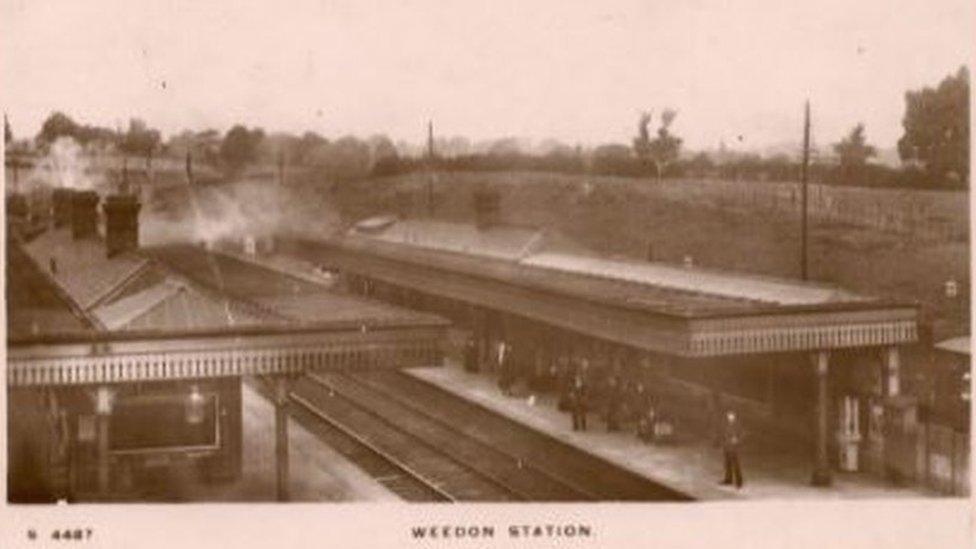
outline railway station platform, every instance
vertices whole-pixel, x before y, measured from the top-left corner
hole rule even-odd
[[[245,383],[242,388],[242,428],[243,432],[242,471],[241,477],[229,483],[207,483],[191,478],[164,478],[158,495],[147,494],[147,500],[210,502],[274,502],[276,494],[276,472],[274,438],[274,405]],[[290,451],[290,500],[296,502],[376,502],[399,501],[398,497],[336,452],[296,422],[291,420],[288,433]]]
[[[368,475],[295,421],[291,419],[288,431],[290,451],[290,500],[294,502],[383,502],[400,501],[398,497],[377,481]],[[253,481],[244,485],[260,493],[242,494],[241,501],[255,501],[262,496],[269,501],[275,500],[275,452],[273,436],[268,436],[274,432],[274,404],[261,396],[245,383],[242,390],[244,458],[243,475],[246,480],[249,476]]]
[[[408,368],[404,372],[515,421],[548,434],[561,441],[699,500],[729,500],[895,498],[923,497],[929,495],[921,490],[890,486],[861,474],[836,472],[830,487],[811,487],[812,457],[799,450],[794,452],[764,445],[761,436],[753,436],[746,440],[740,454],[745,484],[741,489],[718,484],[723,474],[722,450],[711,444],[706,435],[678,431],[676,440],[668,443],[647,444],[639,440],[631,429],[608,433],[600,414],[592,412],[588,415],[588,430],[584,432],[572,431],[570,415],[557,409],[554,395],[540,394],[531,402],[529,392],[516,390],[512,397],[502,394],[492,374],[468,372],[449,358],[443,367]]]

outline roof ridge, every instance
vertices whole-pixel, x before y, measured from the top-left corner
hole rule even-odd
[[[696,274],[738,280],[777,285],[785,290],[798,289],[828,292],[831,297],[848,298],[847,301],[862,301],[869,298],[836,286],[824,283],[797,280],[733,271],[722,271],[715,269],[689,268],[658,262],[642,262],[636,259],[624,260],[603,256],[591,256],[559,252],[546,251],[529,255],[519,259],[517,263],[530,267],[539,268],[641,287],[651,287],[694,295],[765,304],[788,304],[766,292],[758,292],[765,295],[752,295],[718,291],[713,288],[692,288],[678,284],[669,284],[665,281],[638,280],[596,272],[585,268],[573,269],[543,263],[533,262],[532,258],[543,258],[547,256],[587,260],[637,268],[660,268],[678,274]]]

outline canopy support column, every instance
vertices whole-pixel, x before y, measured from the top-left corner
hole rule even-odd
[[[883,365],[883,376],[886,381],[885,386],[886,397],[894,397],[900,395],[900,355],[898,346],[891,345],[882,349]]]
[[[276,475],[276,497],[278,501],[283,502],[289,501],[289,466],[288,433],[287,425],[288,417],[289,379],[284,376],[276,376],[274,380],[275,422],[275,453]]]
[[[816,407],[817,421],[817,428],[815,466],[811,482],[815,486],[829,486],[832,481],[832,477],[828,454],[829,418],[829,351],[821,350],[813,354],[816,377],[817,391],[817,403]]]
[[[108,495],[111,489],[110,438],[110,421],[112,410],[112,390],[107,386],[99,386],[96,392],[96,426],[97,448],[97,487],[99,494],[104,496]]]

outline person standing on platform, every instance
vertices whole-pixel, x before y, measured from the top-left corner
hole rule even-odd
[[[724,465],[725,473],[724,478],[721,484],[726,485],[734,485],[738,488],[741,488],[744,482],[742,475],[739,459],[739,449],[742,441],[743,433],[735,412],[730,410],[726,413],[722,439],[723,441]]]
[[[649,392],[642,381],[637,381],[631,394],[630,408],[632,412],[633,418],[639,421],[645,414],[650,404],[650,396]]]
[[[638,422],[637,436],[645,443],[650,443],[655,442],[656,434],[656,427],[658,419],[656,407],[652,399],[648,398],[642,409],[642,414]]]
[[[499,381],[499,385],[503,393],[507,396],[511,396],[511,390],[513,382],[513,374],[512,353],[508,344],[503,341],[498,344],[497,358]]]
[[[477,348],[473,334],[472,336],[466,338],[463,353],[463,357],[464,367],[466,371],[474,372],[478,370],[477,359]]]
[[[606,403],[606,424],[608,433],[618,430],[619,426],[619,414],[621,402],[623,396],[618,376],[614,373],[609,376],[607,380]]]
[[[571,401],[573,425],[573,431],[577,430],[586,431],[586,420],[588,393],[588,386],[585,375],[585,359],[582,369],[576,374],[573,380],[571,390]]]
[[[556,382],[556,388],[558,395],[557,408],[561,411],[569,411],[572,409],[571,396],[572,382],[573,378],[568,358],[564,354],[557,359]]]
[[[494,341],[489,339],[486,347],[486,351],[483,363],[487,372],[493,375],[498,374],[497,370],[499,362],[499,350],[503,344],[502,340]]]

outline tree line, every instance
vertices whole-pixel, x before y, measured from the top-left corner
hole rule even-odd
[[[644,112],[639,117],[636,135],[630,144],[610,143],[591,148],[572,147],[550,140],[543,151],[525,152],[516,138],[498,139],[474,152],[464,139],[434,141],[439,145],[421,154],[404,154],[385,134],[362,139],[351,135],[332,140],[310,131],[300,135],[266,132],[260,128],[235,125],[224,134],[211,128],[201,131],[186,130],[162,141],[160,132],[139,119],[132,119],[125,130],[79,124],[61,111],[52,113],[44,122],[33,143],[42,150],[61,137],[69,137],[88,148],[114,150],[128,156],[144,159],[148,169],[154,157],[192,157],[235,176],[251,165],[284,163],[308,167],[316,174],[338,180],[398,174],[421,170],[493,171],[524,170],[666,179],[686,177],[737,180],[797,180],[801,169],[796,155],[777,154],[770,156],[724,150],[690,153],[682,150],[683,141],[670,130],[679,112],[665,107],[657,118],[656,128],[652,133],[653,111]],[[936,85],[905,93],[904,134],[896,146],[903,166],[894,168],[871,162],[878,150],[868,143],[865,126],[859,122],[824,155],[815,150],[809,172],[812,181],[826,183],[914,187],[966,187],[969,179],[969,73],[965,66]],[[14,141],[12,131],[5,117],[4,131],[8,144]]]

